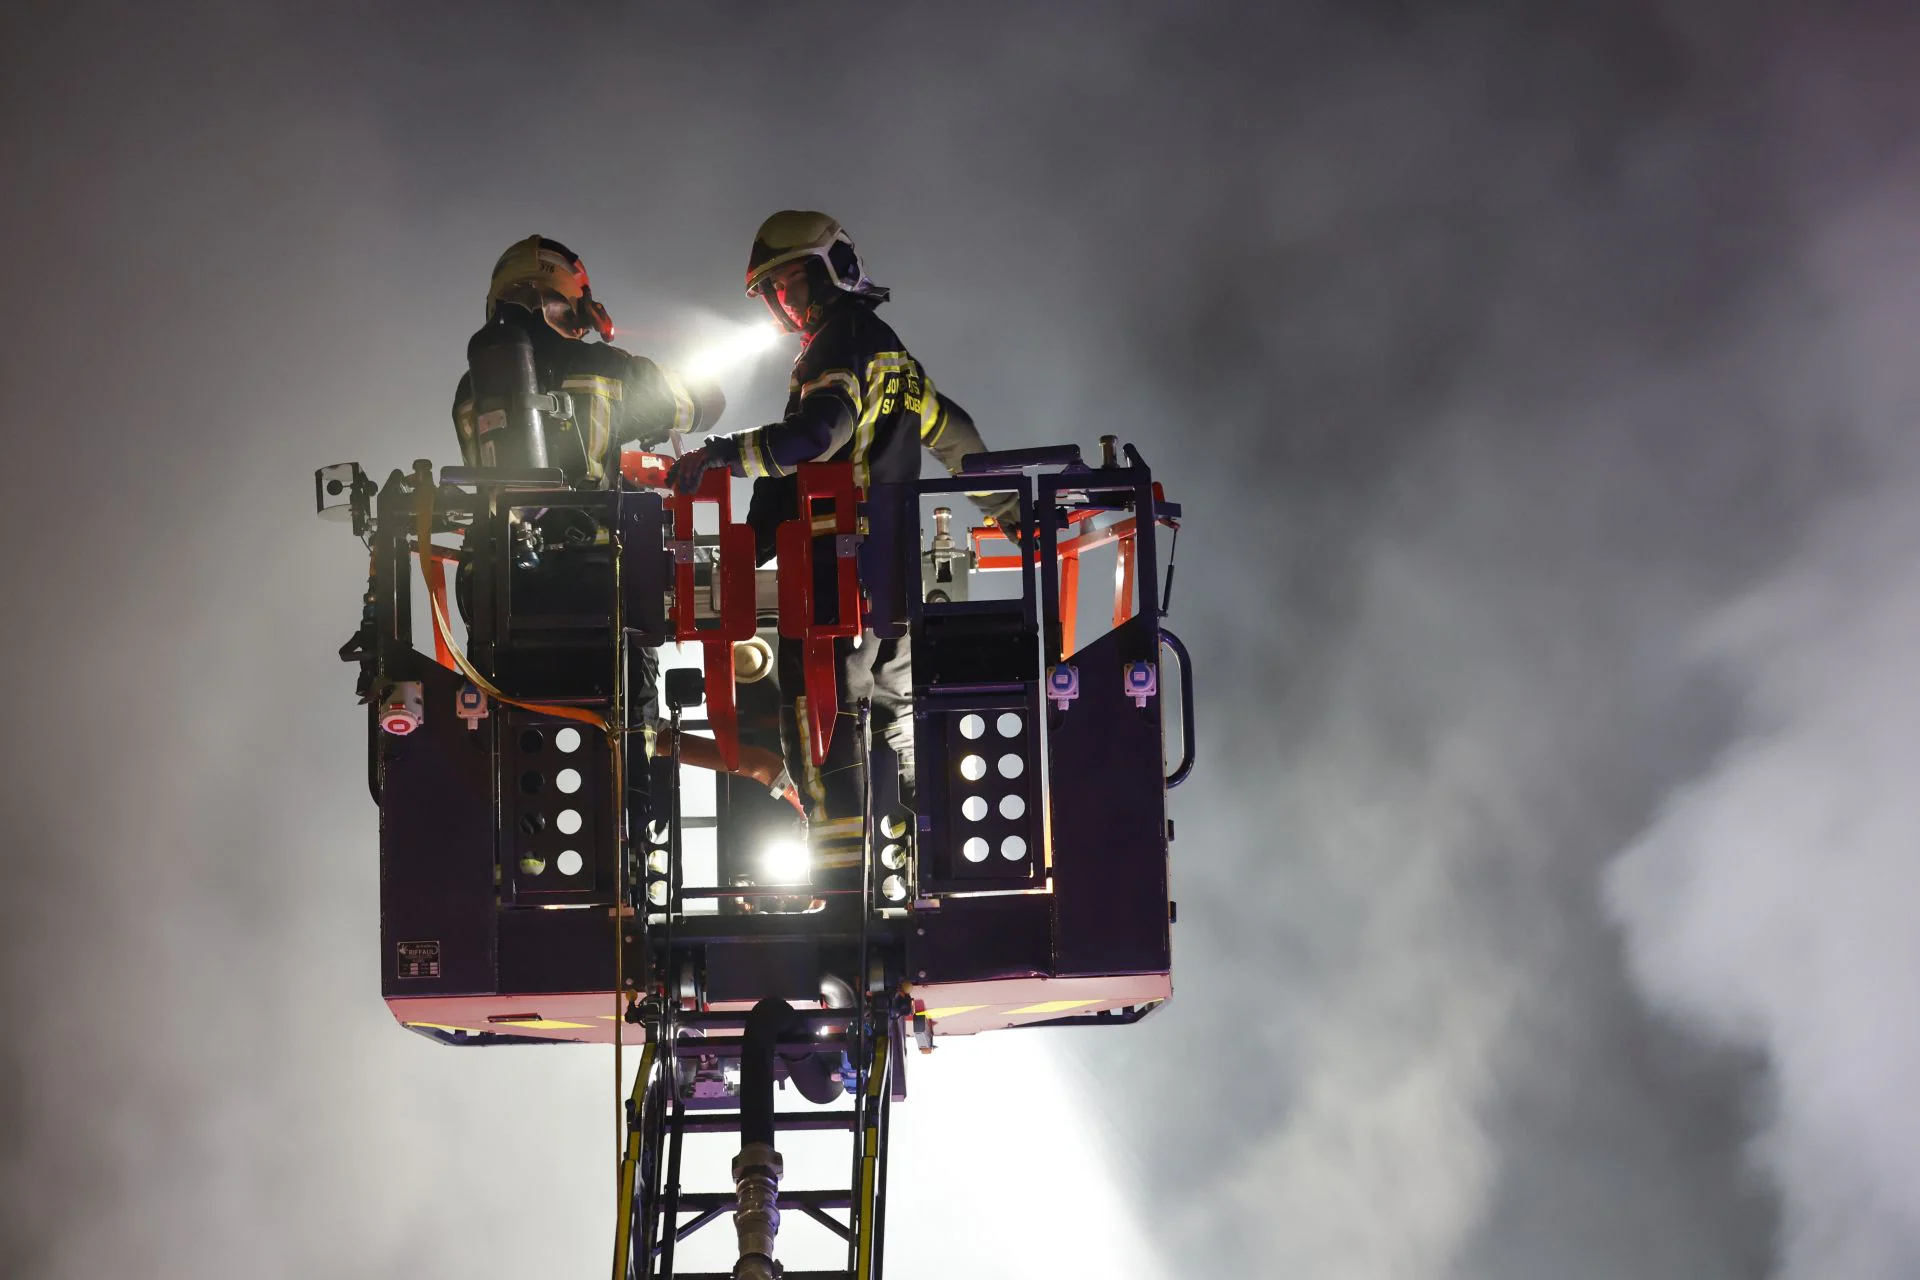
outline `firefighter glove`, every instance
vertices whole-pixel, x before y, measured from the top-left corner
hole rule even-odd
[[[707,444],[684,455],[674,462],[667,476],[667,484],[680,494],[693,492],[708,471],[718,469],[737,472],[739,468],[739,447],[728,437],[717,437]]]
[[[1010,542],[1017,546],[1021,544],[1021,534],[1019,521],[1020,507],[1018,496],[1013,494],[995,494],[983,499],[975,499],[984,517],[997,527]]]

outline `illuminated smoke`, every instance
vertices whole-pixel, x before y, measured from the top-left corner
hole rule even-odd
[[[1867,22],[1862,5],[1582,6],[1107,5],[1096,24],[1062,6],[872,6],[825,26],[811,10],[701,8],[518,10],[424,1],[358,17],[334,7],[11,6],[0,19],[0,227],[49,274],[16,300],[0,348],[13,454],[8,804],[0,1273],[30,1279],[349,1274],[380,1280],[601,1273],[612,1207],[607,1063],[595,1053],[448,1054],[395,1029],[377,1000],[375,823],[340,644],[352,627],[365,558],[303,510],[313,466],[449,458],[451,386],[495,255],[535,226],[582,251],[632,350],[669,361],[691,335],[635,298],[709,299],[730,324],[759,316],[737,287],[752,228],[772,208],[819,205],[845,220],[896,292],[885,315],[997,446],[1123,434],[1188,509],[1175,621],[1202,664],[1202,768],[1176,799],[1177,1001],[1130,1032],[956,1048],[919,1072],[899,1129],[895,1275],[960,1257],[990,1276],[1069,1272],[1081,1221],[1142,1222],[1167,1278],[1301,1273],[1303,1280],[1745,1280],[1765,1271],[1777,1224],[1795,1275],[1874,1280],[1905,1263],[1907,1111],[1891,1075],[1909,1061],[1891,883],[1900,736],[1848,682],[1881,673],[1897,710],[1902,572],[1889,561],[1849,586],[1856,547],[1907,556],[1901,521],[1820,535],[1834,549],[1779,578],[1780,558],[1833,493],[1819,428],[1872,384],[1888,431],[1912,429],[1912,317],[1897,307],[1844,334],[1854,362],[1810,358],[1874,278],[1907,289],[1910,217],[1839,287],[1802,292],[1794,252],[1863,169],[1911,184],[1913,28]],[[1686,642],[1730,595],[1774,579],[1817,607],[1775,640],[1715,641],[1747,686],[1750,744],[1723,752],[1725,706],[1684,678]],[[1860,831],[1821,842],[1856,871],[1827,881],[1743,812],[1811,795]],[[771,357],[730,374],[727,431],[778,415],[785,374]],[[1631,987],[1598,899],[1604,867],[1688,779],[1702,779],[1625,859],[1614,890],[1640,983]],[[1801,932],[1748,943],[1726,908],[1744,894]],[[910,75],[842,74],[848,49],[906,51]],[[1639,992],[1738,1048],[1716,1054],[1646,1012]],[[1066,1177],[1077,1208],[1055,1222],[1037,1189]],[[1751,881],[1721,864],[1731,828],[1757,861]],[[1881,965],[1822,963],[1846,934]]]
[[[739,373],[746,366],[772,350],[784,335],[777,327],[770,324],[741,324],[728,332],[709,340],[676,363],[676,368],[687,377],[709,380],[719,379],[726,375]]]
[[[1702,668],[1733,686],[1741,709],[1740,732],[1709,769],[1676,796],[1620,860],[1608,882],[1610,904],[1626,931],[1634,975],[1653,1001],[1674,1017],[1764,1058],[1768,1087],[1752,1099],[1758,1125],[1750,1156],[1783,1194],[1777,1273],[1784,1280],[1898,1280],[1920,1274],[1920,1111],[1911,1100],[1920,1071],[1920,1029],[1913,992],[1920,961],[1920,539],[1920,455],[1912,436],[1920,389],[1910,375],[1920,254],[1912,239],[1913,200],[1879,198],[1829,230],[1813,259],[1823,291],[1846,300],[1817,342],[1850,378],[1846,428],[1873,459],[1874,482],[1823,521],[1784,569],[1701,628],[1694,650]]]
[[[1879,497],[1830,528],[1804,563],[1722,619],[1710,638],[1711,655],[1746,691],[1747,731],[1705,776],[1681,793],[1622,859],[1610,881],[1611,899],[1628,933],[1637,978],[1661,1006],[1725,1041],[1765,1055],[1771,1086],[1754,1104],[1762,1122],[1752,1155],[1784,1193],[1780,1275],[1785,1280],[1895,1280],[1920,1274],[1920,1112],[1910,1101],[1920,1070],[1920,1023],[1914,1016],[1913,982],[1920,961],[1920,584],[1920,482]]]

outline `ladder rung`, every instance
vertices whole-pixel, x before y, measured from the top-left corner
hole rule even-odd
[[[675,1055],[682,1058],[705,1056],[738,1056],[744,1049],[744,1036],[735,1036],[676,1041]],[[843,1049],[850,1043],[844,1032],[835,1031],[823,1036],[818,1034],[783,1038],[776,1043],[781,1051],[797,1051]]]
[[[782,1210],[799,1209],[804,1205],[817,1209],[846,1209],[851,1207],[852,1192],[844,1190],[793,1190],[782,1187],[779,1192],[779,1205]],[[713,1209],[732,1209],[736,1203],[735,1192],[683,1192],[678,1195],[678,1210],[685,1212],[703,1212]]]
[[[850,1110],[818,1113],[791,1112],[774,1114],[774,1123],[777,1131],[851,1130],[856,1124],[856,1114]],[[688,1116],[682,1121],[682,1131],[686,1133],[723,1133],[738,1132],[740,1120],[737,1112],[714,1115]]]
[[[750,1011],[745,1010],[729,1011],[704,1010],[686,1012],[676,1015],[675,1022],[679,1027],[696,1027],[744,1025]],[[795,1018],[806,1025],[817,1026],[824,1024],[847,1024],[857,1020],[857,1011],[852,1008],[828,1008],[824,1009],[794,1009]]]

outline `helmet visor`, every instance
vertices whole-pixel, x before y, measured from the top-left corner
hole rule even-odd
[[[814,260],[810,257],[785,264],[769,272],[756,283],[750,293],[763,301],[776,320],[788,331],[797,332],[805,328],[814,299],[809,264]]]
[[[764,304],[769,312],[782,329],[787,332],[797,332],[798,328],[777,299],[770,291],[757,290],[754,295]]]

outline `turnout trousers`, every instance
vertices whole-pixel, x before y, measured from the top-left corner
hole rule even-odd
[[[782,638],[778,654],[778,674],[782,693],[781,738],[785,765],[806,806],[814,883],[855,884],[860,864],[866,781],[859,738],[858,705],[863,698],[870,702],[872,737],[893,747],[901,763],[902,794],[910,794],[912,785],[912,677],[910,652],[907,639],[880,639],[868,630],[859,637],[834,642],[839,705],[824,712],[837,717],[826,760],[816,767],[811,759],[809,722],[820,710],[809,706],[805,691],[802,642]]]

